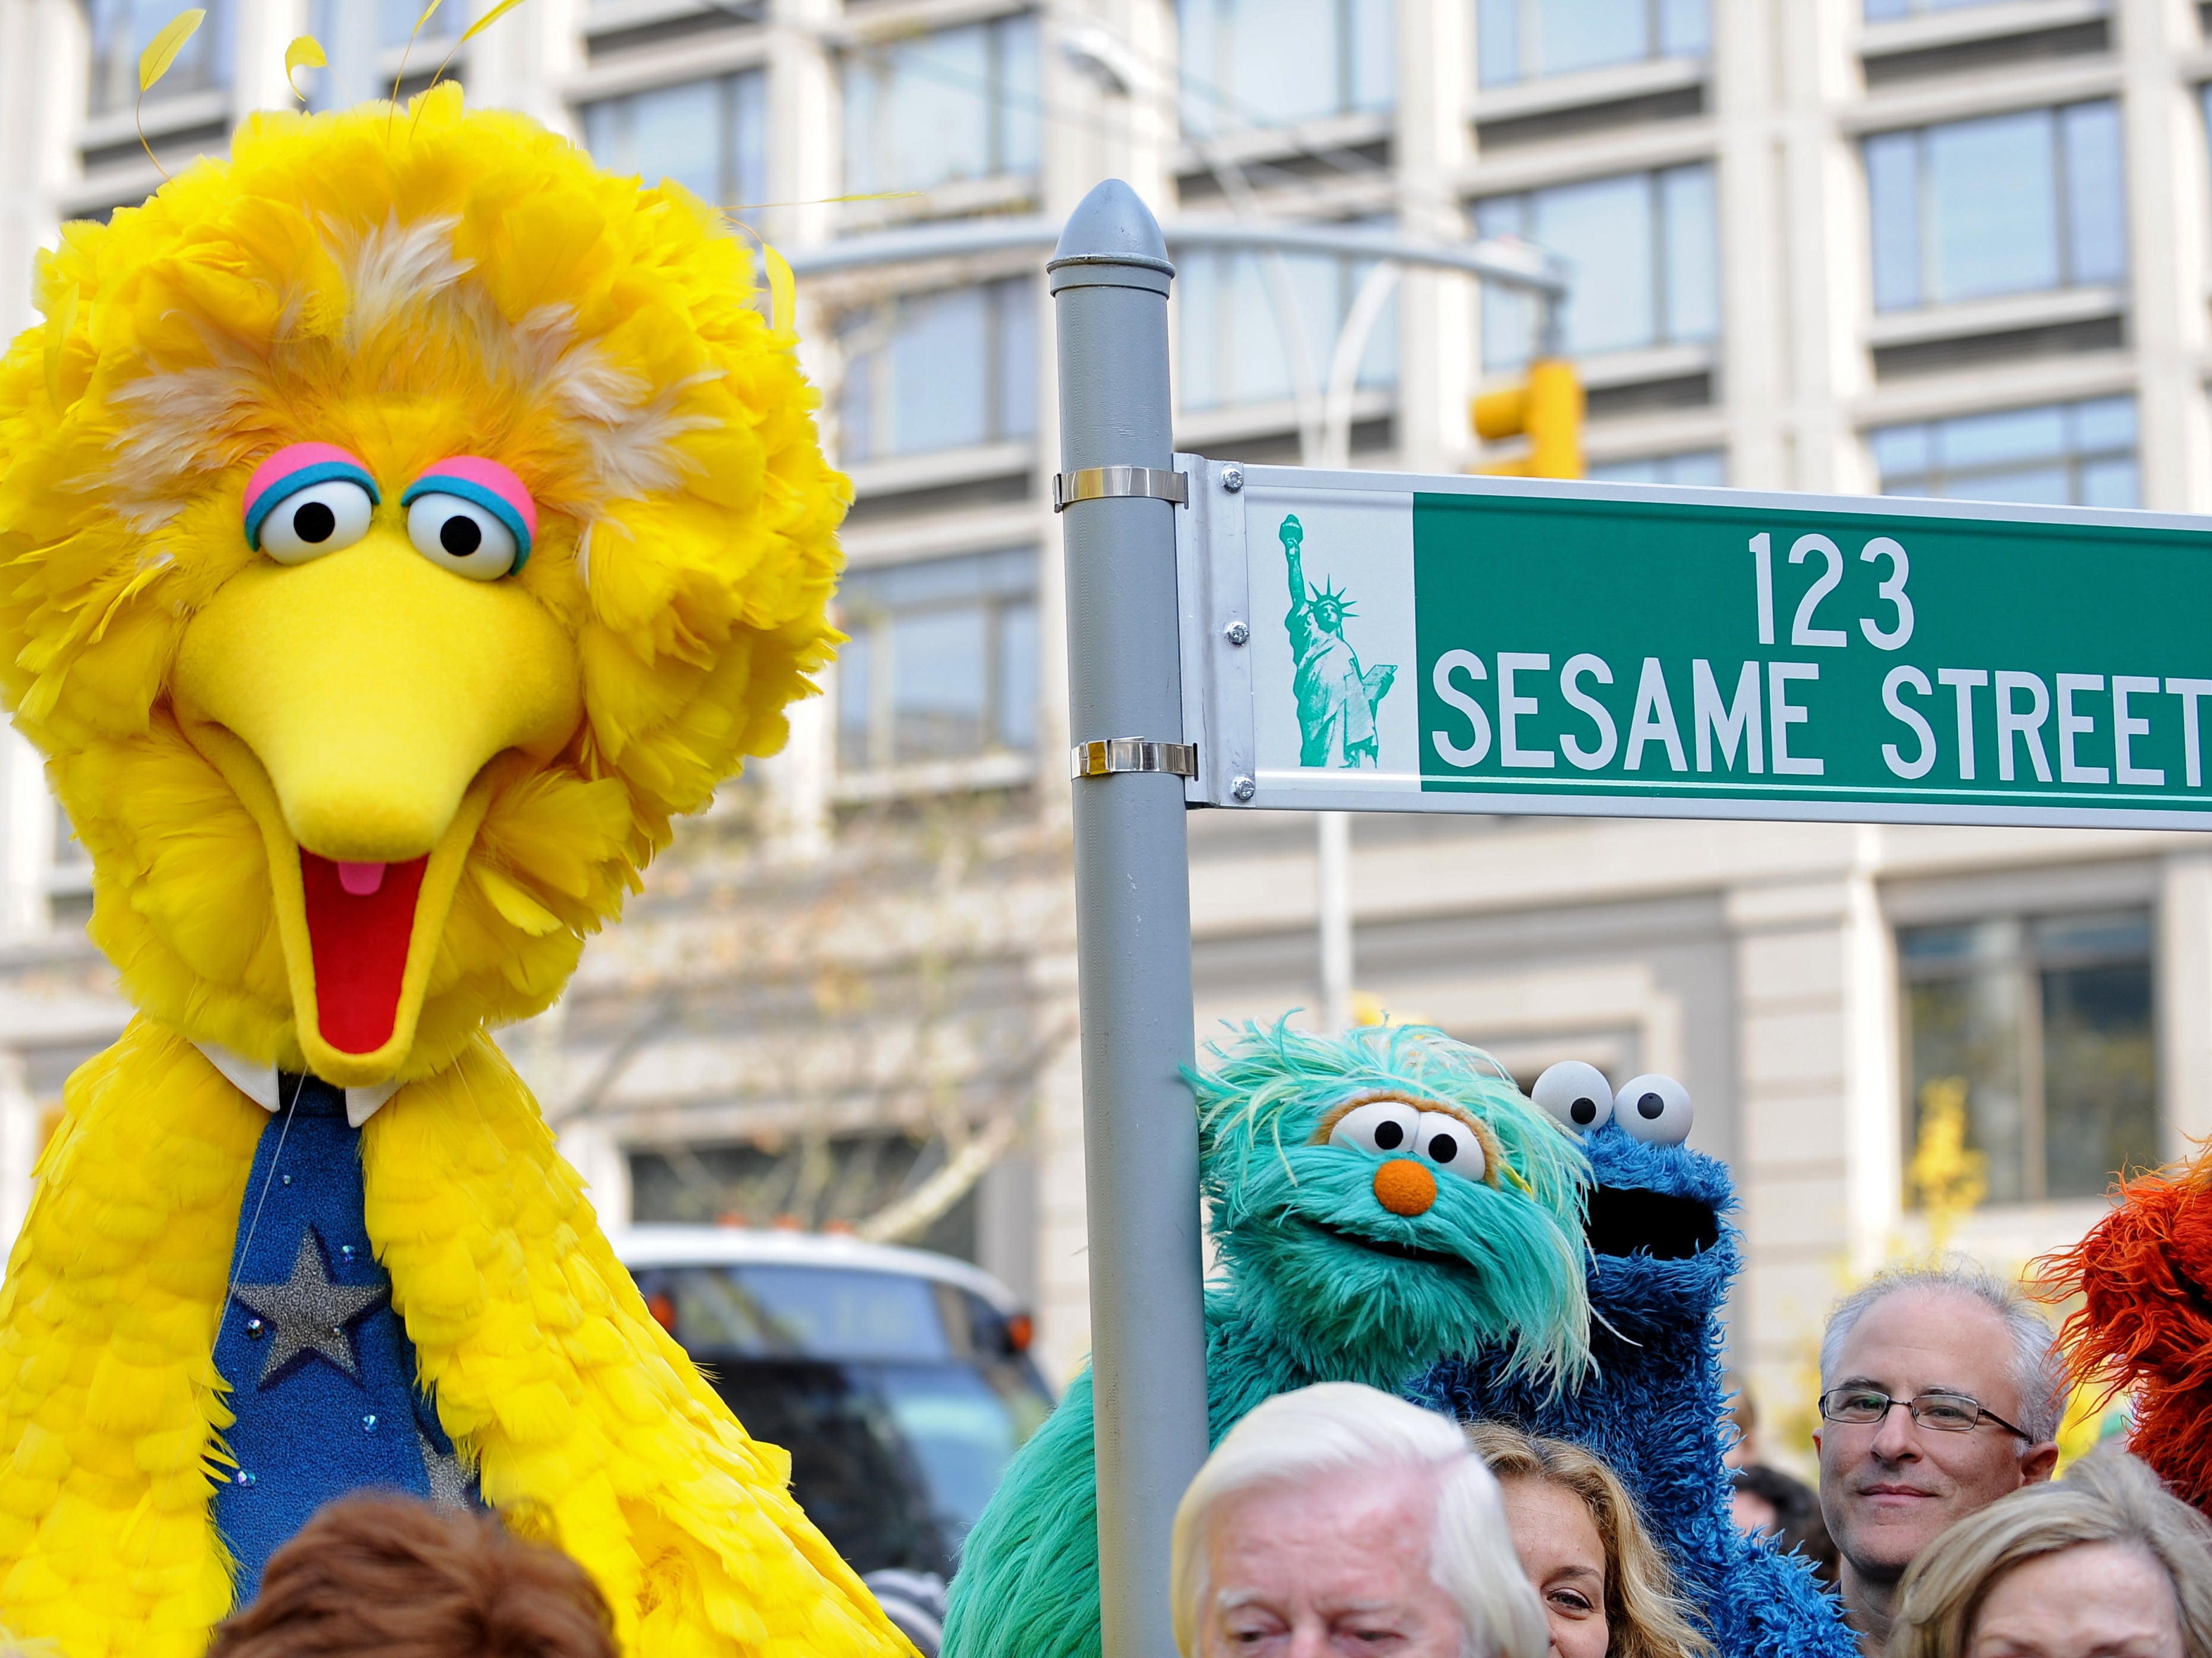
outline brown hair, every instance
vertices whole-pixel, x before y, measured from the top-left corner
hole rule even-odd
[[[1887,1651],[1894,1658],[1953,1658],[1966,1650],[1984,1606],[1995,1585],[2012,1570],[2033,1559],[2068,1549],[2106,1543],[2133,1550],[2161,1567],[2172,1586],[2184,1652],[2190,1658],[2212,1655],[2212,1522],[2164,1490],[2154,1472],[2112,1444],[2081,1458],[2061,1480],[2026,1486],[1956,1521],[1915,1559],[1902,1580]]]
[[[1501,1482],[1519,1479],[1536,1479],[1566,1491],[1583,1502],[1600,1538],[1605,1556],[1605,1608],[1608,1628],[1607,1658],[1711,1658],[1712,1644],[1696,1627],[1689,1606],[1675,1594],[1672,1571],[1652,1541],[1632,1498],[1604,1460],[1567,1441],[1535,1436],[1502,1424],[1478,1423],[1465,1430],[1478,1455]]]
[[[581,1567],[564,1554],[513,1536],[492,1517],[437,1509],[410,1498],[381,1495],[348,1498],[326,1506],[270,1558],[257,1601],[218,1628],[207,1658],[617,1658],[607,1603]]]

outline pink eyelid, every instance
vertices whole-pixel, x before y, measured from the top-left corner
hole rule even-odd
[[[479,457],[461,456],[445,459],[423,470],[417,483],[428,483],[441,477],[461,479],[493,492],[508,503],[522,519],[534,541],[538,529],[538,516],[534,501],[529,490],[512,471],[497,462]]]
[[[251,475],[243,497],[243,512],[250,517],[256,503],[269,487],[289,475],[312,465],[337,464],[353,467],[366,474],[368,470],[358,457],[337,446],[312,440],[287,446],[267,457]]]

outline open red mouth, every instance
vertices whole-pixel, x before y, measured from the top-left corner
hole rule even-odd
[[[315,996],[321,1037],[342,1054],[371,1054],[388,1042],[394,1030],[417,902],[428,858],[388,865],[339,863],[302,850],[301,855],[306,916],[312,951]]]

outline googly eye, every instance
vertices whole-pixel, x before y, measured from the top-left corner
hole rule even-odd
[[[1420,1111],[1415,1133],[1415,1148],[1424,1159],[1441,1170],[1475,1181],[1483,1181],[1487,1168],[1480,1139],[1462,1122],[1447,1113]]]
[[[434,562],[472,579],[489,580],[521,568],[529,559],[538,530],[538,513],[532,495],[519,477],[502,464],[482,457],[457,455],[435,463],[404,490],[401,504],[409,510],[410,537],[417,550]]]
[[[1578,1133],[1588,1133],[1601,1124],[1613,1110],[1613,1089],[1601,1072],[1594,1066],[1580,1060],[1565,1060],[1551,1066],[1539,1077],[1531,1091],[1532,1099],[1565,1125]]]
[[[369,529],[374,504],[368,491],[352,479],[333,478],[307,486],[283,497],[262,519],[258,526],[259,550],[283,565],[298,565],[359,543]]]
[[[1403,1153],[1414,1149],[1419,1118],[1424,1115],[1410,1105],[1394,1101],[1374,1101],[1354,1108],[1337,1121],[1330,1134],[1328,1144],[1374,1153]]]
[[[1630,1079],[1615,1096],[1613,1120],[1632,1138],[1652,1145],[1679,1145],[1687,1139],[1695,1115],[1689,1091],[1679,1080],[1660,1073],[1647,1073]]]
[[[407,511],[410,538],[416,549],[432,562],[464,576],[483,580],[495,580],[514,568],[519,547],[513,531],[488,508],[457,495],[431,491],[414,495]]]

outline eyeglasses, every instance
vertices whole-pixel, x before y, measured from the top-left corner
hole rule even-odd
[[[1917,1425],[1936,1431],[1961,1433],[1972,1431],[1985,1418],[2023,1440],[2033,1442],[2033,1436],[1964,1394],[1942,1391],[1926,1391],[1909,1400],[1898,1400],[1872,1388],[1838,1388],[1821,1395],[1818,1402],[1821,1416],[1829,1421],[1860,1426],[1881,1423],[1893,1408],[1905,1407]]]

